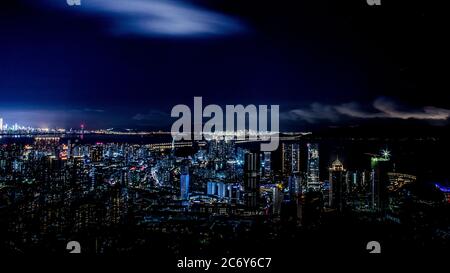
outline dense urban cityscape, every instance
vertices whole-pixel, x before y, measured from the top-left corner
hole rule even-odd
[[[22,265],[62,271],[98,271],[93,266],[80,262],[85,259],[100,263],[99,271],[152,272],[256,271],[279,272],[372,270],[379,264],[380,271],[408,272],[405,266],[424,261],[428,273],[433,265],[445,265],[450,249],[450,111],[448,71],[449,47],[446,9],[430,1],[386,0],[319,1],[229,0],[16,0],[1,2],[0,19],[0,260],[12,263],[15,271]],[[393,259],[388,265],[378,261],[384,258]]]
[[[284,242],[283,236],[291,236],[289,240],[297,240],[310,233],[321,232],[325,228],[339,229],[341,221],[356,227],[365,226],[363,238],[352,235],[360,245],[351,247],[354,252],[365,252],[366,236],[395,238],[403,244],[407,241],[409,250],[434,251],[448,248],[450,232],[448,228],[450,197],[448,180],[428,180],[419,169],[409,169],[393,151],[401,151],[400,146],[414,146],[441,145],[437,139],[410,139],[391,143],[375,138],[324,139],[313,134],[281,134],[279,150],[272,152],[259,152],[255,141],[241,141],[217,139],[209,141],[171,141],[170,133],[133,134],[120,138],[113,134],[109,135],[87,132],[82,128],[67,134],[56,131],[37,134],[3,134],[0,149],[0,202],[2,253],[27,253],[37,249],[42,252],[64,253],[67,242],[75,240],[81,243],[84,254],[135,253],[142,251],[165,251],[175,256],[191,253],[226,254],[235,253],[248,241],[253,254],[256,248]],[[381,234],[373,235],[372,228],[381,225],[388,228]],[[391,243],[386,249],[393,251],[400,246]],[[319,241],[337,234],[320,235]],[[340,236],[349,236],[345,231]],[[370,147],[365,151],[361,146]]]

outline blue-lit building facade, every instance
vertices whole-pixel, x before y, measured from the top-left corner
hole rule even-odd
[[[320,172],[319,165],[319,145],[316,143],[308,143],[307,146],[307,156],[308,154],[307,161],[307,188],[309,189],[316,190],[316,191],[320,189],[320,180],[319,176]]]

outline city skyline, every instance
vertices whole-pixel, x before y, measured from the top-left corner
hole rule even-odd
[[[369,124],[382,124],[383,122],[396,124],[407,127],[449,127],[450,110],[442,108],[427,106],[422,109],[400,110],[389,100],[383,99],[385,106],[375,102],[375,108],[379,112],[368,112],[356,104],[336,105],[336,106],[312,104],[309,108],[284,111],[280,112],[280,127],[286,131],[313,130],[318,128],[363,126]],[[148,115],[138,114],[128,119],[112,117],[97,119],[92,116],[109,116],[110,113],[104,110],[87,108],[80,110],[61,110],[54,112],[50,110],[11,110],[2,111],[3,124],[15,125],[19,124],[24,127],[53,128],[76,128],[82,125],[88,126],[92,129],[105,129],[109,128],[132,129],[167,130],[176,119],[170,116],[170,112],[154,111]],[[138,122],[146,120],[143,124]],[[5,122],[8,120],[12,121],[12,123]]]
[[[433,160],[427,157],[431,145],[447,145],[442,141],[431,139],[389,140],[368,138],[364,140],[351,138],[344,140],[339,138],[325,139],[319,136],[304,135],[293,138],[284,138],[277,152],[260,152],[250,143],[216,140],[182,143],[160,143],[161,139],[124,138],[118,137],[107,140],[98,134],[86,139],[80,135],[0,138],[0,209],[4,214],[0,250],[9,253],[27,253],[37,246],[44,254],[61,253],[66,242],[76,238],[81,244],[83,253],[90,255],[135,253],[143,250],[147,253],[158,253],[168,247],[176,250],[167,254],[171,256],[198,254],[205,248],[212,251],[234,251],[245,246],[241,240],[253,233],[252,243],[265,245],[286,245],[282,230],[287,229],[289,240],[300,240],[304,251],[310,250],[312,246],[326,242],[351,242],[345,249],[346,253],[363,253],[366,234],[380,238],[390,238],[401,227],[401,242],[383,239],[383,249],[390,251],[438,251],[447,247],[444,211],[450,203],[448,181],[444,163],[439,160],[445,153],[445,148],[435,152]],[[326,236],[309,237],[308,230],[324,230],[339,228]],[[349,217],[353,219],[347,234],[339,231],[340,221]],[[377,223],[393,227],[388,230],[376,230]],[[426,212],[431,219],[415,217]],[[417,226],[427,229],[425,233],[417,232]],[[278,255],[268,249],[271,257],[278,259]],[[157,237],[163,240],[160,244],[152,244]],[[227,240],[235,240],[232,245],[227,245]],[[252,246],[247,251],[257,251]],[[442,238],[436,243],[433,238]]]
[[[19,255],[48,256],[111,257],[128,272],[138,263],[151,270],[162,266],[165,271],[244,271],[279,272],[326,265],[360,268],[351,264],[353,257],[393,256],[402,267],[411,261],[399,259],[399,254],[418,255],[429,264],[440,263],[434,254],[448,255],[450,247],[450,178],[448,168],[450,116],[449,84],[446,63],[450,56],[445,9],[424,1],[328,0],[241,0],[16,0],[3,2],[0,11],[0,252],[3,257]],[[426,253],[434,256],[432,260],[424,259]]]

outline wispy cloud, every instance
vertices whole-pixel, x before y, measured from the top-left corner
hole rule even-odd
[[[450,110],[431,106],[426,106],[419,109],[414,109],[400,105],[388,98],[383,97],[375,100],[372,104],[372,106],[364,107],[360,104],[355,102],[346,103],[338,105],[329,105],[317,103],[313,103],[309,107],[294,109],[281,115],[286,120],[302,120],[311,123],[317,123],[323,121],[327,121],[336,122],[345,119],[353,118],[360,119],[372,119],[376,118],[385,119],[400,119],[404,120],[411,119],[415,120],[446,121],[450,116]]]
[[[111,24],[110,30],[114,33],[120,35],[161,36],[181,37],[204,36],[216,36],[232,34],[240,32],[245,29],[242,23],[237,19],[199,6],[185,0],[91,0],[87,1],[83,1],[81,6],[77,7],[77,11],[99,15],[110,20]]]
[[[281,117],[286,120],[296,120],[300,119],[306,121],[310,123],[315,123],[316,121],[323,120],[338,121],[339,117],[334,106],[317,103],[312,103],[308,108],[304,108],[294,109],[288,112],[282,113]]]

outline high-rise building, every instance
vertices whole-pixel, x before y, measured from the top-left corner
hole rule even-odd
[[[263,160],[261,160],[262,174],[264,176],[269,176],[271,173],[271,152],[264,152],[263,155]]]
[[[209,195],[213,195],[223,198],[226,196],[227,190],[227,185],[223,182],[215,182],[211,181],[207,183],[207,194]]]
[[[3,118],[0,118],[0,131],[4,130],[3,129]]]
[[[320,188],[319,175],[319,148],[318,144],[314,144],[308,143],[307,146],[308,153],[307,170],[307,187],[308,189],[319,190]]]
[[[302,192],[301,183],[301,177],[298,175],[296,175],[292,174],[288,179],[288,183],[289,193],[291,198],[289,199],[294,199],[298,197]]]
[[[282,201],[283,201],[283,192],[281,184],[277,184],[276,186],[272,188],[272,198],[273,210],[273,214],[278,215],[280,214]]]
[[[190,177],[188,173],[183,173],[185,174],[181,174],[180,179],[180,199],[183,200],[188,200],[189,198],[189,191]]]
[[[234,155],[235,148],[234,141],[218,140],[217,139],[209,142],[208,143],[208,155],[210,159],[217,159],[226,160],[233,157]]]
[[[298,173],[300,170],[300,145],[297,143],[291,144],[287,143],[283,143],[282,146],[282,171],[283,175],[290,176],[291,174]]]
[[[328,206],[336,208],[341,211],[343,207],[344,197],[344,176],[345,170],[343,164],[337,158],[332,164],[329,170],[329,193]]]
[[[391,169],[390,160],[390,152],[386,150],[381,151],[381,156],[375,156],[371,157],[371,175],[370,179],[371,183],[371,206],[373,210],[383,211],[387,204],[387,200],[388,198],[387,194],[389,182],[389,178],[388,173]]]
[[[296,173],[300,172],[300,145],[298,144],[292,144],[292,169],[291,167],[292,174],[296,174]]]
[[[260,164],[260,160],[259,153],[245,153],[244,174],[244,181],[245,201],[245,205],[250,209],[258,209],[259,188],[260,176],[259,168]]]
[[[95,146],[91,149],[90,154],[90,158],[92,162],[101,162],[103,158],[103,150],[102,146]]]
[[[72,154],[73,147],[72,146],[71,140],[69,138],[67,146],[67,158],[71,158]]]

